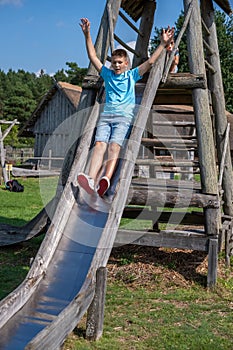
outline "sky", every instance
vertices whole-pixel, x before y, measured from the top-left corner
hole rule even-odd
[[[59,70],[68,68],[65,62],[76,62],[79,67],[83,68],[87,67],[89,62],[85,49],[84,38],[79,23],[81,17],[88,17],[91,23],[91,34],[94,42],[96,38],[99,26],[106,2],[105,0],[0,0],[0,40],[1,44],[0,57],[0,69],[6,72],[10,69],[16,71],[20,69],[30,72],[38,73],[42,69],[48,74],[53,74]],[[154,27],[163,27],[174,25],[183,7],[183,0],[158,0],[155,15]],[[136,34],[121,21],[119,19],[115,32],[124,42],[133,42],[136,38]]]

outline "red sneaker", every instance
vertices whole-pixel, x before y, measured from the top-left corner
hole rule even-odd
[[[109,188],[110,187],[110,183],[109,179],[105,176],[101,178],[98,184],[98,187],[97,192],[101,198],[104,195]]]
[[[83,173],[79,173],[81,174],[78,174],[78,182],[81,187],[90,195],[94,193],[94,180],[90,177],[87,175]]]

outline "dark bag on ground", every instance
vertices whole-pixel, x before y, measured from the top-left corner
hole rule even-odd
[[[8,181],[7,181],[6,185],[6,189],[7,189],[12,192],[23,192],[24,190],[24,186],[21,184],[16,180],[10,180]]]

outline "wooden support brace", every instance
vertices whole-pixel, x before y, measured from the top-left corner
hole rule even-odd
[[[111,54],[114,50],[114,27],[113,23],[112,14],[111,4],[109,2],[107,5],[107,9],[109,25],[109,38],[110,42]]]
[[[95,294],[91,304],[90,305],[87,313],[86,334],[86,338],[89,340],[98,340],[102,335],[103,330],[104,314],[105,297],[106,293],[107,277],[107,267],[99,267],[96,272],[96,283]]]
[[[140,57],[140,54],[138,52],[128,45],[115,34],[114,35],[114,39],[127,50],[129,51],[138,57]]]
[[[136,33],[142,37],[145,35],[135,26],[134,25],[120,10],[119,12],[119,16],[133,29]]]
[[[214,74],[216,73],[216,69],[206,60],[205,59],[205,64],[208,70],[209,69],[213,75]]]
[[[169,71],[170,68],[176,51],[177,50],[183,35],[188,25],[190,17],[192,12],[193,6],[192,1],[189,6],[189,8],[185,17],[185,19],[182,27],[175,43],[175,45],[172,54],[171,54],[169,59],[164,73],[161,81],[164,83],[166,82]]]
[[[208,268],[207,283],[207,287],[213,289],[215,286],[217,281],[217,277],[218,257],[218,239],[216,238],[210,238],[209,241],[208,261]]]

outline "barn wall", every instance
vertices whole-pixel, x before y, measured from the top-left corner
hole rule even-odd
[[[68,117],[72,115],[76,110],[62,92],[63,91],[58,90],[54,95],[52,99],[46,104],[40,116],[36,122],[33,131],[35,135],[35,157],[48,156],[48,150],[51,149],[53,157],[63,157],[65,152],[66,147],[69,133],[72,127],[71,122]]]

